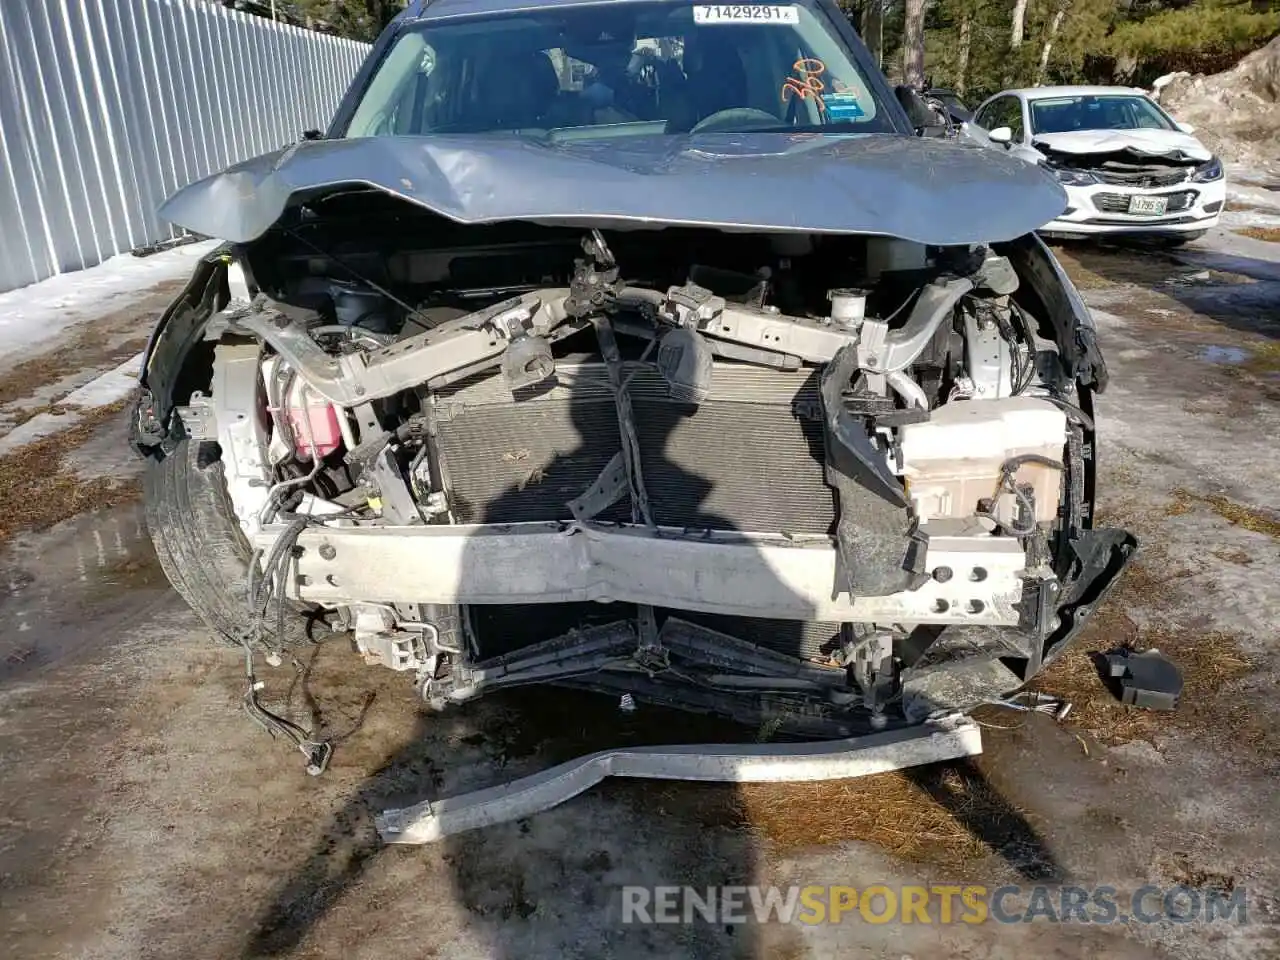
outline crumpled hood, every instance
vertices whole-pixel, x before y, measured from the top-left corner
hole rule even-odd
[[[882,234],[935,245],[1006,241],[1027,234],[1063,212],[1067,196],[1055,180],[1035,165],[969,144],[892,135],[754,134],[630,137],[556,144],[512,135],[386,137],[304,142],[244,162],[181,189],[160,208],[160,217],[195,232],[233,242],[248,242],[268,231],[289,207],[338,188],[362,185],[377,188],[462,224],[518,220],[587,227],[688,225],[747,231]]]
[[[1032,145],[1075,155],[1131,151],[1139,154],[1202,162],[1210,160],[1212,155],[1195,137],[1178,130],[1135,129],[1131,130],[1109,130],[1079,131],[1035,135]]]

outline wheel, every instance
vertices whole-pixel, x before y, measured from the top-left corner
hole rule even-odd
[[[148,463],[144,484],[145,512],[148,529],[162,568],[173,587],[221,641],[239,646],[248,635],[250,620],[247,595],[249,563],[253,554],[235,516],[227,493],[218,443],[183,439],[168,456]],[[277,645],[311,642],[309,617],[292,606],[286,612],[284,634],[278,634],[274,603],[264,625],[264,638]]]

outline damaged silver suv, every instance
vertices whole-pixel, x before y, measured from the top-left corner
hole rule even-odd
[[[1063,189],[1043,170],[958,139],[924,137],[831,0],[725,6],[666,0],[439,0],[412,4],[378,41],[327,132],[188,186],[165,205],[165,218],[223,241],[161,320],[146,354],[133,441],[150,459],[147,505],[157,551],[174,586],[222,639],[267,656],[328,631],[347,634],[366,663],[400,671],[438,709],[513,685],[552,684],[731,717],[778,738],[827,740],[908,727],[1014,692],[1074,636],[1137,548],[1126,532],[1092,529],[1095,444],[1091,397],[1107,384],[1090,314],[1035,231],[1065,208]],[[251,682],[247,705],[264,723],[288,732],[321,768],[326,750],[258,704]]]

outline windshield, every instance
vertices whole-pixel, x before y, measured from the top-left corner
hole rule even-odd
[[[1133,95],[1087,95],[1034,100],[1029,103],[1033,132],[1046,134],[1079,131],[1147,129],[1174,130],[1173,125],[1153,103],[1144,97]]]
[[[468,133],[517,132],[556,139],[695,132],[842,128],[852,132],[894,132],[846,42],[832,30],[821,10],[802,4],[724,6],[631,2],[619,4],[575,6],[411,24],[392,45],[360,99],[346,133],[350,137]]]

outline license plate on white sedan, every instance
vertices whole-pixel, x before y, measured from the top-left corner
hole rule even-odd
[[[1128,209],[1129,214],[1148,215],[1162,215],[1166,213],[1168,201],[1166,197],[1131,196]]]

